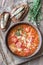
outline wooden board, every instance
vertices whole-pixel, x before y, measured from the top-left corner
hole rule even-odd
[[[12,54],[8,49],[5,42],[5,37],[8,30],[6,32],[3,32],[0,30],[0,65],[16,65],[17,64],[23,63],[32,60],[38,57],[43,55],[43,44],[42,44],[42,46],[39,52],[38,52],[39,53],[34,56],[35,56],[27,59],[20,58]],[[43,39],[43,21],[40,22],[40,25],[39,28],[42,34],[42,39]],[[24,21],[28,21],[28,19],[27,19],[28,15],[26,16],[26,18],[24,19]],[[11,23],[10,27],[9,28],[11,27],[12,25],[14,25],[15,23]],[[43,9],[43,8],[42,8]],[[42,42],[43,43],[43,42]]]

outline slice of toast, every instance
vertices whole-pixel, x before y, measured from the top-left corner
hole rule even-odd
[[[24,11],[19,19],[16,19],[14,15],[11,19],[13,22],[17,22],[22,21],[27,14],[29,9],[28,5],[23,3],[21,4],[20,4],[14,8],[15,12],[19,7],[24,6]]]
[[[7,29],[10,23],[11,19],[10,18],[10,13],[9,12],[3,12],[0,16],[0,29],[4,31]],[[8,20],[5,22],[5,25],[2,29],[1,26],[1,18],[7,13],[9,14]]]

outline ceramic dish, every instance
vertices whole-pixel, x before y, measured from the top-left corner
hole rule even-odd
[[[41,34],[40,31],[38,30],[38,28],[33,25],[27,22],[20,22],[13,25],[8,31],[6,35],[6,39],[5,40],[6,40],[6,44],[9,50],[15,55],[19,56],[20,57],[28,58],[34,56],[35,54],[37,54],[41,47],[42,44],[42,37],[41,37]],[[20,45],[19,42],[18,43],[14,41],[16,41],[15,37],[13,35],[10,35],[14,33],[15,34],[15,30],[17,34],[17,30],[18,30],[18,28],[20,28],[21,27],[22,29],[25,28],[25,30],[23,30],[23,32],[26,32],[25,30],[26,30],[26,27],[28,27],[29,28],[30,25],[30,31],[33,29],[33,31],[32,32],[35,33],[33,34],[34,37],[37,38],[37,40],[36,41],[37,43],[36,43],[36,49],[35,49],[35,46],[33,46],[33,47],[31,46],[32,44],[30,45],[31,47],[29,47],[28,51],[26,51],[24,52],[24,49],[27,49],[28,46],[28,44],[30,42],[26,43],[27,45],[26,48],[22,46],[22,51],[23,51],[23,53],[21,53],[19,48],[19,52],[17,51],[18,49],[15,51],[14,48],[18,48],[18,47],[21,47],[19,46]],[[10,38],[10,36],[13,36],[14,38]],[[29,31],[27,31],[27,33],[29,34]],[[31,53],[31,50],[34,51]],[[36,36],[34,36],[34,34],[36,34]],[[13,45],[11,45],[12,43],[14,43]],[[30,39],[29,41],[31,40],[30,38],[32,37],[29,38]],[[13,40],[14,42],[11,41]],[[35,32],[33,32],[34,30]],[[37,38],[37,36],[39,37]],[[39,42],[37,40],[39,40]],[[15,45],[17,46],[15,47]],[[13,48],[11,49],[11,47]],[[29,50],[31,48],[31,50]],[[19,36],[19,35],[16,35]],[[15,39],[15,40],[12,39]],[[23,40],[21,41],[22,42]],[[21,44],[23,45],[22,43]],[[25,26],[23,27],[23,26]],[[13,32],[12,31],[13,30]],[[25,40],[26,40],[27,38]],[[35,41],[35,39],[34,40]],[[33,44],[34,45],[34,43]],[[9,45],[9,44],[11,44]],[[39,44],[37,45],[37,44]],[[23,49],[23,48],[25,48]],[[29,36],[29,35],[28,35]],[[31,36],[32,36],[32,35]],[[19,37],[18,37],[19,38]],[[25,38],[25,37],[24,37]],[[22,38],[21,38],[22,39]],[[32,38],[33,39],[33,38]],[[19,40],[18,40],[19,41]],[[33,40],[32,40],[33,41]],[[16,44],[15,44],[16,43]],[[32,48],[31,48],[32,47]],[[26,52],[26,53],[25,53]],[[24,54],[24,55],[23,55]]]

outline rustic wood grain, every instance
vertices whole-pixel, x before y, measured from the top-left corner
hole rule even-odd
[[[29,62],[24,63],[24,61],[26,61],[26,59],[21,59],[13,55],[9,52],[9,50],[7,49],[5,42],[3,42],[3,40],[6,40],[4,38],[5,35],[4,34],[7,34],[2,32],[0,29],[0,41],[2,41],[0,42],[0,65],[15,65],[18,64],[19,65],[18,63],[22,63],[23,62],[24,64],[20,64],[20,65],[43,65],[43,56],[35,59]],[[40,22],[40,25],[39,27],[41,32],[42,32],[42,35],[43,35],[43,21]],[[6,8],[8,6],[11,5],[12,2],[13,0],[12,1],[11,0],[9,0],[9,2],[8,1],[6,2],[7,3]],[[25,21],[29,21],[27,20],[27,17],[25,18]],[[20,1],[20,0],[14,0],[15,3],[16,1]],[[1,2],[1,0],[0,0],[0,7],[2,2]],[[42,5],[43,5],[43,0],[42,0]],[[28,0],[28,1],[32,1],[32,0]],[[43,8],[42,8],[42,11],[43,11]],[[8,4],[10,4],[8,5]],[[43,50],[41,49],[41,50]],[[40,56],[40,54],[39,55]],[[9,2],[10,2],[10,3]],[[13,3],[14,4],[14,3]],[[9,10],[10,11],[10,10]],[[41,53],[41,52],[40,52]],[[42,54],[43,55],[43,54]]]

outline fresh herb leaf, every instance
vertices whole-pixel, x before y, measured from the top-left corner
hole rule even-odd
[[[18,32],[14,33],[18,36],[20,36],[20,31],[16,31]]]
[[[18,28],[17,32],[15,34],[18,36],[22,35],[20,33],[20,31],[24,30],[22,28]]]
[[[33,0],[32,8],[31,6],[30,8],[28,16],[28,20],[30,21],[34,21],[32,22],[36,21],[34,22],[38,21],[39,18],[39,21],[42,17],[41,18],[39,14],[41,10],[41,0]]]

